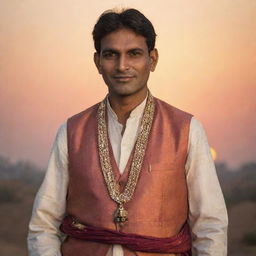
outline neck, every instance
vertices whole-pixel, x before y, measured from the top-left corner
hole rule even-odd
[[[126,122],[126,121],[129,117],[132,110],[142,103],[145,98],[146,98],[148,90],[146,89],[134,95],[120,96],[109,93],[109,101],[112,108],[116,114],[119,122],[120,123],[125,126]]]

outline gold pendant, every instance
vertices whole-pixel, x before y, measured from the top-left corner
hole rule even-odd
[[[114,221],[117,223],[122,224],[128,220],[128,214],[127,209],[126,211],[121,203],[118,207],[118,208],[115,213]]]

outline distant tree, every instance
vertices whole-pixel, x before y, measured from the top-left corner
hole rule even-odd
[[[243,201],[252,201],[256,202],[256,163],[248,163],[243,165],[236,170],[230,170],[226,165],[222,163],[218,163],[216,166],[217,172],[223,192],[226,202],[228,207]]]
[[[14,179],[22,181],[25,183],[39,184],[42,180],[44,175],[44,172],[39,168],[33,164],[27,161],[19,161],[15,163],[12,163],[7,157],[1,156],[0,157],[0,178],[3,179]]]
[[[6,157],[0,155],[0,178],[5,179],[9,178],[10,175],[9,170],[10,166],[12,165],[9,159]]]
[[[12,188],[8,187],[2,187],[1,185],[0,190],[0,204],[7,203],[15,203],[20,202],[20,197],[18,197],[17,193]]]

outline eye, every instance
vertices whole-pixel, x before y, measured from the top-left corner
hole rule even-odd
[[[103,52],[102,57],[103,55],[103,58],[109,59],[114,58],[118,55],[117,54],[116,52],[108,51],[107,52]]]
[[[133,50],[129,52],[129,55],[132,57],[138,57],[142,55],[142,52],[139,50]]]

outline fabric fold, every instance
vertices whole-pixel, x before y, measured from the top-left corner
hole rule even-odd
[[[180,254],[183,256],[191,256],[191,239],[189,227],[186,221],[178,234],[174,236],[166,238],[160,238],[149,236],[144,236],[132,233],[127,233],[119,231],[97,227],[96,227],[81,223],[72,216],[68,215],[64,219],[60,227],[60,230],[67,235],[72,237],[78,239],[102,243],[113,244],[119,244],[133,251],[137,251],[155,253],[169,253]]]

